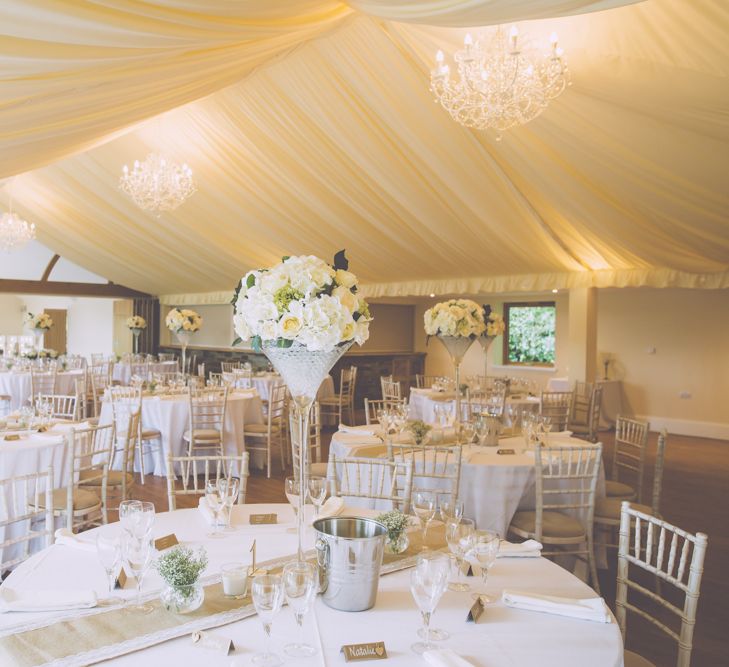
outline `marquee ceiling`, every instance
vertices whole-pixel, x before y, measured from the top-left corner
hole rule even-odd
[[[103,0],[95,2],[8,0],[0,5],[0,173],[17,209],[39,226],[39,240],[64,257],[116,283],[159,295],[228,291],[247,269],[271,263],[284,254],[313,253],[328,257],[343,246],[370,294],[385,296],[544,289],[582,285],[729,287],[729,4],[720,0],[420,0],[355,0],[350,2],[243,0]],[[575,82],[540,118],[497,141],[492,134],[461,128],[432,99],[427,83],[436,48],[452,52],[463,39],[464,27],[515,21],[531,36],[544,41],[556,29]],[[117,188],[121,166],[155,150],[192,165],[199,191],[178,210],[158,218],[141,211]]]

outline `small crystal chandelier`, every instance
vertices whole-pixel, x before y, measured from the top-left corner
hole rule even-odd
[[[483,46],[480,38],[474,42],[470,34],[465,35],[464,48],[454,54],[459,76],[458,80],[451,80],[449,66],[444,63],[444,54],[439,50],[436,55],[436,68],[431,71],[431,89],[436,99],[456,121],[465,126],[480,129],[495,129],[499,140],[503,131],[531,121],[543,112],[551,100],[559,96],[570,83],[570,75],[562,57],[563,51],[558,45],[557,35],[553,33],[550,39],[551,51],[543,55],[527,44],[521,45],[517,28],[513,26],[507,39],[505,32],[499,27],[487,45]]]
[[[136,160],[131,170],[125,164],[120,181],[120,189],[128,194],[140,208],[154,212],[158,215],[163,211],[170,211],[175,209],[194,193],[196,188],[192,175],[192,171],[186,163],[180,165],[156,153],[148,155],[142,164]]]
[[[10,252],[17,249],[20,249],[36,237],[35,224],[29,223],[13,212],[11,204],[9,212],[4,212],[0,218],[0,249],[6,252]]]

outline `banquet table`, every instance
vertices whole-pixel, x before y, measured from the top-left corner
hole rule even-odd
[[[9,395],[11,398],[10,410],[17,410],[28,402],[31,392],[31,373],[28,371],[17,372],[13,371],[0,372],[0,394]],[[75,380],[80,378],[84,375],[82,370],[72,370],[57,373],[57,382],[56,393],[68,395],[74,394],[75,390]]]
[[[167,452],[171,452],[173,456],[185,455],[186,451],[183,433],[189,429],[189,400],[187,394],[170,395],[159,394],[150,396],[143,396],[142,405],[142,425],[144,429],[158,429],[162,436],[162,448],[157,446],[145,447],[145,473],[160,476],[166,476],[166,460]],[[244,430],[245,424],[257,424],[264,423],[264,419],[261,399],[255,390],[235,390],[229,393],[226,407],[224,447],[226,454],[233,455],[245,451]],[[113,416],[111,402],[105,399],[102,406],[99,424],[111,423]],[[252,460],[251,466],[262,462]],[[116,461],[114,465],[119,466],[121,461]]]
[[[114,364],[112,372],[112,380],[122,385],[129,385],[131,380],[132,372],[132,364],[120,362]],[[150,373],[170,373],[179,370],[178,361],[167,361],[165,362],[156,362],[148,364]]]
[[[602,623],[509,608],[499,601],[489,605],[478,623],[466,622],[466,614],[473,601],[469,592],[445,592],[434,615],[433,624],[451,634],[442,647],[453,649],[477,667],[511,667],[515,665],[539,665],[543,667],[583,667],[588,664],[617,667],[623,665],[621,636],[616,622]],[[305,640],[319,649],[314,657],[305,659],[286,658],[286,664],[306,666],[342,664],[341,645],[384,640],[390,663],[415,667],[423,664],[423,659],[410,651],[421,619],[409,590],[409,569],[381,576],[376,604],[371,610],[357,613],[337,611],[326,606],[319,597],[304,622]],[[255,538],[259,563],[268,559],[283,558],[295,552],[297,535],[287,532],[295,520],[289,505],[244,505],[235,507],[231,520],[235,530],[223,539],[207,539],[208,527],[197,508],[158,514],[152,531],[155,537],[174,533],[183,545],[206,548],[210,560],[205,575],[217,575],[223,562],[244,561]],[[94,589],[100,598],[107,596],[105,576],[92,547],[95,533],[120,534],[120,524],[112,524],[78,536],[87,545],[86,549],[56,544],[25,562],[4,581],[0,589],[31,591]],[[124,655],[111,657],[107,664],[143,666],[205,664],[209,667],[250,664],[252,654],[263,649],[263,632],[259,619],[251,617],[212,629],[215,634],[233,641],[235,648],[229,657],[194,647],[189,634]],[[490,572],[488,593],[497,598],[504,588],[572,598],[595,597],[595,593],[567,571],[543,558],[499,558]],[[57,619],[60,612],[10,613],[0,614],[0,636],[10,635],[30,624]],[[297,637],[292,611],[286,607],[273,620],[272,649],[283,656],[283,646]],[[275,525],[249,526],[250,514],[276,512],[280,523]],[[158,574],[152,570],[143,579],[143,591],[155,598],[162,585]],[[310,528],[305,539],[307,548],[313,547],[314,533]],[[130,585],[118,594],[128,599],[134,595]]]

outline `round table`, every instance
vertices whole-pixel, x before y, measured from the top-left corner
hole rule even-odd
[[[466,623],[466,613],[472,602],[470,593],[446,591],[434,615],[434,625],[450,632],[450,638],[441,644],[452,649],[478,667],[506,667],[537,664],[541,667],[582,667],[591,663],[603,667],[620,667],[623,663],[622,641],[617,623],[597,623],[553,615],[511,609],[499,602],[489,605],[478,623]],[[329,609],[319,597],[304,622],[305,640],[319,648],[317,656],[304,660],[286,658],[286,664],[308,666],[342,664],[341,645],[384,640],[390,661],[398,665],[420,667],[424,660],[410,651],[421,619],[409,590],[409,569],[382,576],[375,606],[366,612],[350,613]],[[157,515],[153,531],[155,538],[174,532],[180,541],[192,547],[205,546],[210,560],[206,574],[217,574],[222,563],[244,559],[255,538],[259,562],[295,553],[296,536],[285,531],[293,525],[293,513],[289,505],[244,505],[235,507],[232,522],[236,529],[228,538],[214,540],[205,537],[208,528],[198,510],[190,509]],[[20,565],[1,586],[24,591],[95,589],[100,598],[106,597],[105,576],[94,551],[56,544]],[[228,657],[194,647],[188,635],[108,660],[110,664],[138,667],[205,663],[206,667],[249,665],[252,654],[263,649],[263,630],[256,616],[212,629],[217,635],[234,640],[235,651]],[[497,596],[506,588],[573,598],[595,597],[594,592],[570,573],[544,558],[500,558],[489,573],[489,594]],[[272,648],[281,655],[283,646],[297,637],[292,611],[285,606],[273,622]],[[6,635],[29,623],[58,617],[58,613],[11,613],[0,614],[0,634]],[[249,514],[276,512],[281,524],[255,527],[248,525]],[[90,547],[97,530],[110,534],[121,532],[116,523],[78,536]],[[160,589],[161,581],[154,571],[144,578],[143,590],[152,594]],[[307,545],[312,546],[314,534],[308,530]],[[127,598],[134,596],[131,589],[119,593]]]
[[[31,373],[28,371],[17,372],[10,371],[6,372],[0,372],[0,394],[11,396],[11,410],[16,410],[28,403],[31,392]],[[83,377],[83,370],[75,370],[71,371],[57,372],[57,381],[56,394],[73,395],[75,392],[75,380]]]

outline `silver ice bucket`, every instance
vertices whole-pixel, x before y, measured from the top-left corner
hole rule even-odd
[[[383,557],[385,536],[387,532],[385,526],[372,519],[349,517],[332,517],[315,520],[313,526],[317,534],[316,546],[320,583],[320,589],[324,603],[335,609],[346,611],[361,611],[369,609],[375,604],[381,565]]]

